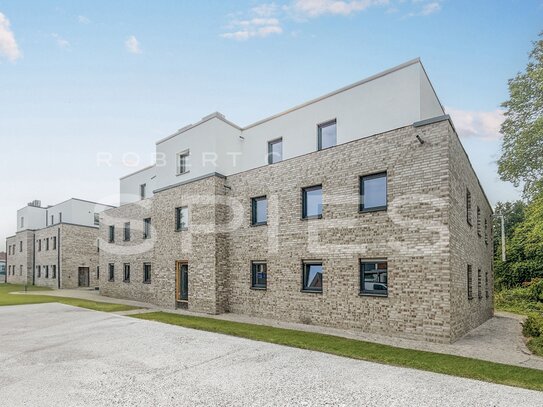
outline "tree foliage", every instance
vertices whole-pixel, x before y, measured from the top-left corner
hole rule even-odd
[[[543,31],[534,43],[526,69],[508,82],[510,99],[502,104],[505,109],[505,120],[500,128],[503,135],[502,154],[498,162],[498,171],[502,180],[513,182],[517,186],[523,183],[525,197],[532,197],[543,188]]]

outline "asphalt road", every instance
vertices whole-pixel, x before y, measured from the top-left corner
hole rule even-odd
[[[270,405],[448,406],[543,406],[543,393],[414,370],[388,366],[204,332],[110,314],[91,311],[59,304],[39,304],[0,308],[0,406],[146,406],[225,405],[248,406]]]

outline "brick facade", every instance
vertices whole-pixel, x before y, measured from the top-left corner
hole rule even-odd
[[[431,123],[401,128],[226,177],[217,174],[158,191],[153,198],[104,212],[101,224],[100,240],[107,241],[108,225],[116,224],[116,242],[100,252],[101,291],[106,295],[153,302],[164,307],[175,308],[176,261],[187,261],[189,265],[188,302],[185,306],[190,310],[211,313],[231,312],[282,320],[337,327],[439,342],[453,341],[492,315],[492,296],[467,300],[466,264],[473,264],[475,292],[477,288],[477,269],[491,269],[491,245],[465,225],[465,188],[472,190],[473,208],[480,207],[481,216],[490,220],[491,209],[455,133],[447,119]],[[387,210],[359,213],[360,177],[380,172],[387,173]],[[388,296],[360,295],[360,259],[384,259],[388,265]],[[135,252],[126,247],[143,245],[138,237],[122,243],[122,224],[129,220],[132,227],[150,215],[153,226],[153,244]],[[302,188],[322,184],[323,196],[322,219],[301,219]],[[310,260],[320,260],[323,266],[322,293],[301,292],[302,263]],[[264,195],[269,199],[267,225],[251,226],[251,198]],[[127,283],[122,283],[122,264],[130,263],[133,276],[149,259],[152,263],[152,283],[143,285],[139,277]],[[251,261],[267,262],[267,290],[251,289]],[[175,231],[175,207],[189,207],[189,230]],[[110,261],[115,263],[115,282],[107,282],[107,265]],[[482,289],[487,287],[483,272]],[[490,277],[488,291],[493,291]]]

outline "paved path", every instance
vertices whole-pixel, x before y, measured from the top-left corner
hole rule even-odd
[[[288,405],[435,406],[543,406],[543,393],[414,370],[388,366],[184,328],[111,314],[92,311],[60,304],[43,304],[0,307],[0,406],[125,406],[235,405],[240,406]]]
[[[169,309],[163,311],[192,315],[199,315],[217,319],[266,325],[290,329],[323,333],[406,348],[450,354],[543,370],[543,358],[532,355],[525,345],[521,330],[521,324],[523,317],[513,314],[503,313],[496,313],[496,316],[472,331],[459,340],[452,344],[440,344],[366,333],[356,330],[345,330],[285,322],[230,313],[218,315],[197,314],[183,310],[173,310]],[[111,302],[132,305],[159,311],[157,306],[145,303],[102,296],[96,290],[56,290],[54,291],[38,291],[28,292],[43,295],[50,295],[82,298],[96,301]],[[129,315],[141,311],[125,311],[118,314]]]

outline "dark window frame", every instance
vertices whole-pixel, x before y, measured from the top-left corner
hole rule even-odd
[[[144,218],[143,221],[143,239],[147,239],[151,237],[151,219],[150,217],[148,218]]]
[[[281,137],[276,139],[268,141],[268,163],[269,165],[283,161],[283,138]],[[279,160],[278,161],[274,161],[273,148],[274,145],[280,143],[281,143],[281,156]]]
[[[477,204],[476,209],[476,213],[477,231],[478,237],[480,237],[482,236],[481,223],[481,210],[479,206]]]
[[[130,222],[125,222],[123,228],[123,241],[130,241],[131,239],[131,237]]]
[[[143,283],[146,284],[151,284],[151,279],[152,281],[151,275],[152,267],[150,262],[144,262],[143,265]],[[148,270],[146,269],[148,266]]]
[[[319,189],[321,190],[321,197],[323,198],[324,197],[323,190],[323,185],[321,184],[317,184],[312,186],[302,188],[302,219],[320,219],[323,217],[323,213],[324,205],[322,201],[321,206],[321,213],[316,215],[307,215],[307,192]]]
[[[188,230],[189,220],[189,211],[188,206],[182,206],[180,207],[176,207],[175,210],[175,231],[183,231]],[[186,215],[185,225],[187,226],[181,226],[180,219],[181,221],[181,217],[180,215],[182,211],[182,209],[185,209],[186,208],[187,217]]]
[[[123,282],[126,283],[130,283],[130,274],[131,272],[130,267],[130,263],[123,263]]]
[[[268,206],[266,202],[266,221],[260,222],[257,221],[257,205],[258,201],[265,200],[267,201],[267,195],[262,195],[264,196],[260,196],[251,198],[251,225],[254,226],[258,226],[267,225],[268,211]]]
[[[253,260],[255,261],[251,261],[251,287],[252,289],[261,290],[267,290],[267,262],[263,260]],[[259,284],[255,281],[257,281],[256,274],[257,270],[258,270],[256,266],[260,266],[258,265],[264,265],[265,267],[265,283],[263,284]]]
[[[140,184],[140,200],[144,200],[146,195],[146,183],[142,183],[144,184]]]
[[[323,293],[323,289],[324,269],[324,265],[322,260],[302,260],[302,287],[301,292],[308,293],[314,293],[321,294]],[[321,265],[321,270],[322,279],[321,284],[322,284],[320,289],[310,288],[308,284],[310,282],[306,281],[306,277],[310,274],[307,272],[308,266],[313,265]]]
[[[471,228],[472,224],[472,198],[470,190],[466,187],[466,219],[467,223]]]
[[[482,272],[481,268],[478,268],[477,282],[478,288],[478,298],[480,301],[483,297],[482,288]]]
[[[467,264],[467,294],[468,300],[473,300],[473,268],[471,264]]]
[[[389,297],[388,283],[389,277],[389,270],[388,259],[386,258],[371,259],[365,258],[359,258],[359,295],[364,296],[370,296],[386,298]],[[375,264],[378,263],[386,263],[386,277],[387,281],[386,285],[387,287],[386,294],[381,293],[374,290],[367,290],[363,287],[365,283],[364,276],[363,264]],[[379,282],[379,284],[385,284],[380,282]]]
[[[332,147],[337,146],[337,118],[334,118],[334,119],[324,122],[317,124],[317,147],[318,151],[319,151]],[[323,148],[322,145],[322,130],[327,127],[332,126],[330,125],[335,125],[336,129],[336,137],[335,144],[332,146],[327,147]]]
[[[108,266],[108,281],[110,282],[114,282],[115,280],[115,267],[114,263],[109,263]]]
[[[380,172],[363,175],[359,177],[359,212],[368,212],[387,211],[388,207],[388,175],[387,171],[382,171]],[[364,205],[364,182],[367,178],[368,180],[382,178],[385,177],[385,204],[384,206],[365,208]]]
[[[111,243],[115,242],[115,226],[113,225],[109,225],[108,234],[108,239],[109,243]]]

